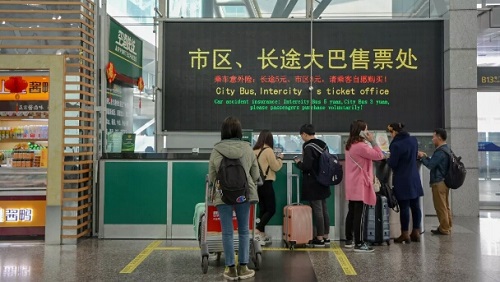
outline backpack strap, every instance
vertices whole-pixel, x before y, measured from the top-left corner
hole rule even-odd
[[[324,147],[326,148],[322,148],[318,145],[314,143],[310,143],[305,146],[306,147],[311,147],[313,148],[321,154],[322,153],[327,149],[327,146]]]
[[[318,144],[313,143],[309,143],[303,148],[310,147],[311,147],[318,152],[319,152],[319,157],[317,161],[319,165],[319,163],[321,155],[324,151],[328,149],[328,148],[327,144],[323,150]],[[320,172],[315,172],[313,166],[313,171],[317,176],[319,173]]]
[[[443,149],[442,150],[442,146],[436,149],[437,152],[438,150],[444,152],[448,157],[448,162],[449,162],[448,166],[447,171],[443,172],[445,176],[448,174],[449,169],[453,164],[453,156],[454,154],[450,147],[449,150],[449,152]]]
[[[224,155],[218,150],[214,148],[213,149],[219,153],[222,157],[223,158],[226,156]],[[219,170],[219,167],[216,167],[216,172],[220,171]]]
[[[268,173],[269,173],[270,166],[268,163],[268,166],[266,170],[266,171],[265,175],[262,171],[261,166],[260,168],[260,163],[258,161],[261,154],[265,149],[269,148],[270,147],[265,147],[263,148],[262,148],[257,156],[257,161],[259,168],[260,171],[262,175],[267,178]]]
[[[225,157],[228,158],[218,150],[214,148],[214,150],[218,152],[222,157]]]

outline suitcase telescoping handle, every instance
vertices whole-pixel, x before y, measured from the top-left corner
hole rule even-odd
[[[299,175],[297,174],[288,174],[288,178],[289,180],[287,184],[287,204],[290,205],[292,204],[293,188],[292,189],[293,183],[294,178],[296,181],[297,196],[297,200],[296,204],[300,204],[300,186]]]

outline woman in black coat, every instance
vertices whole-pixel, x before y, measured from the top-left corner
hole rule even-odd
[[[401,235],[393,241],[396,243],[408,243],[412,241],[420,242],[420,226],[422,214],[419,201],[419,197],[423,196],[423,190],[419,173],[417,167],[418,144],[416,138],[409,135],[409,133],[403,130],[405,124],[399,123],[393,123],[388,126],[388,130],[393,138],[389,148],[390,152],[390,157],[386,161],[393,171],[393,191],[398,201],[400,209]],[[410,209],[412,214],[413,226],[411,235],[409,231],[409,213]]]

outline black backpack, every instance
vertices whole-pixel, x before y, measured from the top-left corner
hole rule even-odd
[[[324,186],[338,185],[342,181],[343,177],[343,168],[338,159],[335,155],[330,154],[327,146],[323,149],[318,145],[314,143],[310,143],[305,146],[310,146],[319,152],[320,152],[319,165],[319,170],[316,176],[318,182]]]
[[[219,168],[217,172],[215,187],[220,190],[222,201],[226,204],[231,205],[245,203],[250,198],[248,197],[249,189],[247,179],[247,175],[245,170],[241,163],[240,159],[232,159],[228,158],[219,152],[221,154],[222,158]]]
[[[462,186],[465,180],[467,171],[462,161],[460,156],[456,156],[450,148],[450,152],[444,151],[446,150],[440,149],[443,151],[449,156],[449,163],[448,170],[445,177],[444,181],[447,187],[453,189],[457,189]]]

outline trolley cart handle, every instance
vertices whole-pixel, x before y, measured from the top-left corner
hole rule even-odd
[[[207,173],[205,176],[205,204],[207,204],[209,202],[210,196],[209,197],[210,189],[209,176]]]
[[[206,206],[209,204],[213,203],[215,190],[214,190],[215,188],[210,185],[209,175],[207,173],[205,176],[205,200]]]
[[[292,200],[293,188],[292,189],[293,184],[293,180],[294,178],[296,179],[297,199],[297,204],[300,204],[300,182],[299,175],[297,174],[288,174],[287,193],[287,201],[288,205],[291,205],[292,204]]]

